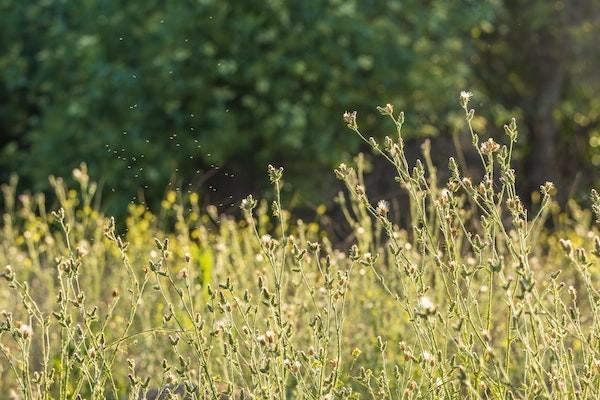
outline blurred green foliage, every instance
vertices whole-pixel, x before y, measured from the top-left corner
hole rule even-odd
[[[600,88],[600,46],[596,43],[600,31],[600,3],[596,0],[552,0],[542,1],[520,0],[503,0],[495,9],[493,23],[471,31],[475,51],[472,67],[475,86],[485,92],[488,100],[505,111],[495,113],[503,118],[493,123],[498,126],[505,123],[508,114],[518,117],[521,133],[525,138],[525,146],[521,150],[523,158],[521,167],[528,177],[524,191],[535,191],[544,180],[551,180],[564,187],[563,198],[600,180],[600,98],[597,93]]]
[[[199,184],[215,164],[238,176],[230,186],[244,191],[255,190],[269,161],[284,165],[294,186],[308,197],[324,191],[330,181],[321,174],[360,145],[345,132],[340,116],[345,109],[357,109],[361,125],[371,132],[388,133],[373,111],[378,104],[388,102],[407,113],[410,134],[427,135],[455,131],[458,122],[457,92],[479,85],[472,69],[494,73],[477,55],[482,45],[510,53],[513,38],[495,34],[496,25],[511,28],[503,1],[375,1],[321,0],[222,1],[214,0],[112,0],[0,0],[0,141],[2,180],[11,171],[17,171],[31,189],[46,190],[48,174],[66,175],[83,160],[88,163],[93,178],[103,182],[105,202],[114,211],[133,199],[157,200],[167,184]],[[489,85],[478,93],[479,99],[491,98],[507,76],[478,76]],[[520,109],[518,104],[507,104],[502,110]],[[518,67],[501,73],[519,74]]]
[[[253,169],[261,177],[268,162],[284,163],[290,179],[312,192],[327,180],[303,179],[328,168],[359,144],[344,131],[340,115],[347,108],[369,111],[372,118],[362,122],[370,127],[378,122],[373,109],[381,101],[390,101],[408,113],[413,124],[427,134],[441,127],[454,104],[458,88],[466,86],[464,60],[469,52],[460,36],[480,20],[482,12],[476,2],[433,2],[425,8],[421,1],[393,2],[311,1],[159,1],[41,0],[25,2],[2,0],[0,8],[0,81],[3,170],[16,170],[36,189],[45,189],[48,174],[66,174],[82,161],[87,161],[94,177],[103,180],[106,194],[116,203],[128,202],[134,189],[147,185],[150,199],[163,190],[176,169],[179,178],[189,182],[199,168],[222,164],[238,175]],[[106,188],[116,188],[114,196]]]

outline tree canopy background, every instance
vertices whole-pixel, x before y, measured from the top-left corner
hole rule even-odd
[[[390,129],[376,113],[375,106],[389,102],[407,114],[408,134],[417,139],[428,135],[442,139],[453,135],[468,142],[457,100],[460,90],[473,90],[478,130],[498,133],[513,114],[518,119],[522,139],[518,154],[526,177],[522,188],[525,194],[547,180],[592,183],[599,178],[600,162],[600,48],[594,38],[600,33],[600,12],[597,0],[380,1],[322,0],[221,1],[217,0],[79,0],[0,0],[0,180],[6,181],[12,172],[20,174],[24,188],[48,190],[48,174],[66,176],[84,160],[94,178],[102,183],[105,206],[112,212],[121,212],[130,200],[157,202],[168,185],[196,190],[227,205],[248,192],[262,190],[266,163],[283,164],[297,194],[296,205],[311,205],[331,198],[334,176],[329,170],[361,147],[356,138],[346,132],[340,115],[347,109],[357,110],[362,128],[374,136],[383,137]]]

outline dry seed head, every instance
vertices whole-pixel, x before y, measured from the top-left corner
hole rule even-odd
[[[223,332],[226,327],[225,321],[223,320],[219,320],[215,322],[212,334],[215,336],[217,336],[221,333]]]
[[[556,190],[554,185],[552,182],[546,181],[542,186],[541,184],[540,189],[543,195],[546,196],[551,196],[555,194]]]
[[[447,266],[449,270],[453,272],[454,271],[457,269],[457,265],[456,261],[452,260],[450,260]]]
[[[297,360],[292,361],[292,360],[286,358],[284,361],[284,366],[294,373],[298,372],[301,366],[300,362]]]
[[[307,244],[308,250],[314,253],[318,252],[320,249],[320,244],[317,242],[308,241]]]
[[[488,342],[492,341],[491,340],[491,334],[488,330],[484,330],[481,332],[481,336]]]
[[[435,359],[434,355],[430,352],[426,350],[422,352],[422,358],[425,363],[430,365],[432,368],[435,364]]]
[[[448,188],[446,189],[453,193],[456,193],[460,187],[459,182],[456,180],[449,180],[446,187]]]
[[[423,296],[419,298],[418,303],[420,309],[421,309],[422,313],[428,315],[432,314],[436,311],[436,307],[432,300],[428,297],[427,296]]]
[[[274,343],[276,339],[276,335],[274,331],[270,329],[265,332],[265,336],[267,343],[272,344]]]
[[[514,197],[507,199],[506,204],[508,209],[515,214],[519,215],[524,213],[525,210],[523,205],[519,197],[518,196],[514,196]]]
[[[254,199],[252,195],[248,195],[246,198],[241,201],[240,208],[245,211],[250,211],[256,207],[257,203],[255,199]]]
[[[276,183],[280,181],[283,175],[283,168],[281,167],[277,167],[277,168],[270,164],[269,164],[267,169],[268,171],[269,178],[271,183]]]
[[[345,180],[351,173],[352,169],[345,164],[346,163],[341,163],[334,171],[336,175],[337,178],[341,180]]]
[[[26,339],[30,338],[33,334],[33,331],[31,325],[27,324],[20,324],[20,326],[18,328],[19,335],[25,339]]]
[[[439,196],[438,201],[440,205],[444,206],[448,204],[450,199],[450,192],[449,190],[444,188],[440,191],[440,195]]]
[[[258,343],[263,346],[266,345],[267,341],[265,335],[258,335],[257,338]]]
[[[387,215],[388,214],[390,209],[389,206],[389,202],[388,202],[384,200],[380,200],[377,205],[376,212],[378,215],[383,217]]]
[[[488,140],[481,144],[481,145],[480,149],[482,154],[486,155],[490,155],[499,150],[501,146],[497,143],[491,138],[488,139]]]
[[[271,235],[267,234],[265,234],[261,236],[261,242],[263,245],[264,246],[268,248],[270,245],[273,239],[272,239]]]
[[[383,115],[392,115],[394,111],[394,108],[392,104],[388,103],[383,107],[379,106],[378,105],[377,110]]]
[[[358,128],[356,120],[357,112],[355,111],[345,111],[343,115],[343,119],[344,121],[350,129],[355,130]]]
[[[466,109],[471,98],[473,96],[471,92],[467,91],[461,91],[460,94],[459,99],[461,107],[465,108]]]

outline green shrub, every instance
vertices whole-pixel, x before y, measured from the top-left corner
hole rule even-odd
[[[460,38],[487,8],[437,2],[434,7],[424,7],[418,2],[381,2],[353,3],[345,1],[245,1],[236,5],[223,1],[84,1],[40,0],[22,2],[0,1],[0,93],[6,101],[0,110],[4,171],[18,171],[26,188],[48,190],[48,175],[64,176],[85,160],[93,178],[103,185],[104,206],[111,212],[124,207],[141,188],[146,199],[155,203],[174,176],[180,179],[172,184],[198,183],[214,163],[239,176],[234,186],[253,185],[261,178],[247,171],[259,171],[269,162],[285,163],[287,172],[307,198],[321,195],[330,182],[304,178],[329,169],[357,147],[358,141],[344,138],[340,125],[330,123],[330,116],[340,114],[349,103],[366,110],[374,107],[369,98],[390,98],[414,116],[414,128],[430,135],[445,126],[455,87],[463,87],[467,71],[464,65],[469,49]],[[377,126],[377,119],[370,119],[369,126]]]

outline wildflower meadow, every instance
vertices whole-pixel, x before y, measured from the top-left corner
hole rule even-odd
[[[281,167],[270,165],[265,173],[273,195],[249,195],[239,203],[239,212],[228,216],[205,204],[197,192],[168,191],[156,213],[134,202],[121,220],[103,213],[99,186],[91,180],[85,163],[73,171],[74,188],[58,176],[50,179],[53,195],[19,193],[17,177],[3,187],[4,203],[0,233],[0,399],[262,399],[266,400],[405,399],[600,399],[600,195],[589,187],[586,202],[569,201],[561,208],[554,197],[564,189],[543,181],[530,204],[518,196],[516,184],[520,177],[511,164],[520,129],[517,119],[507,120],[502,136],[475,129],[471,93],[461,92],[457,108],[463,115],[462,134],[468,136],[479,162],[468,167],[453,156],[444,167],[433,164],[429,140],[422,139],[422,153],[414,163],[407,158],[403,128],[406,116],[389,104],[373,110],[394,133],[380,142],[361,129],[361,114],[349,111],[342,115],[348,134],[363,140],[377,157],[386,161],[406,202],[372,197],[365,185],[365,155],[361,155],[331,171],[346,187],[336,198],[349,234],[346,241],[334,240],[319,220],[301,220],[287,206],[284,187],[292,184]]]

